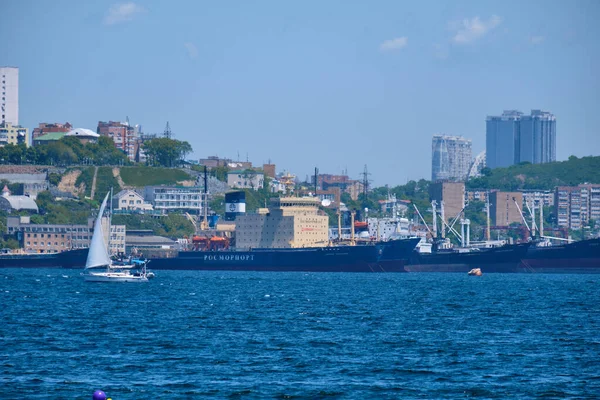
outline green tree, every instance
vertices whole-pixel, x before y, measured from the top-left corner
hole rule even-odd
[[[210,170],[210,175],[213,176],[220,181],[225,182],[227,182],[228,174],[229,170],[230,170],[228,166],[218,166],[220,167],[215,167]]]
[[[192,147],[188,142],[167,138],[157,138],[146,141],[143,145],[144,150],[148,159],[149,165],[169,167],[173,167],[178,166],[182,162],[186,155],[192,152]]]

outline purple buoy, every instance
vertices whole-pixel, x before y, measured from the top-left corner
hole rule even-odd
[[[106,393],[101,390],[96,390],[93,394],[93,400],[106,400],[107,398]]]

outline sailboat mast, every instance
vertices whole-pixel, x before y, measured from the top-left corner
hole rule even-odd
[[[111,241],[111,233],[112,235],[111,228],[112,224],[113,204],[113,188],[111,185],[110,194],[110,206],[109,210],[108,227],[108,234],[107,251],[110,257],[111,253],[111,249],[110,245]]]

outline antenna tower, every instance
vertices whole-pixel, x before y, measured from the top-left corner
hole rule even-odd
[[[372,175],[368,172],[367,165],[365,164],[363,173],[360,174],[363,176],[363,189],[364,201],[368,200],[367,199],[370,184],[369,175]]]
[[[165,129],[163,133],[163,136],[166,138],[171,139],[173,135],[168,121],[167,121]]]

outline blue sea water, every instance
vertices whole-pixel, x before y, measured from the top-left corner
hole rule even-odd
[[[600,275],[488,274],[478,278],[461,274],[332,274],[177,271],[157,271],[157,278],[147,284],[109,284],[87,283],[73,270],[4,269],[0,271],[0,399],[91,399],[94,390],[102,389],[113,399],[194,399],[198,398],[267,399],[338,398],[342,399],[479,398],[600,398]]]

